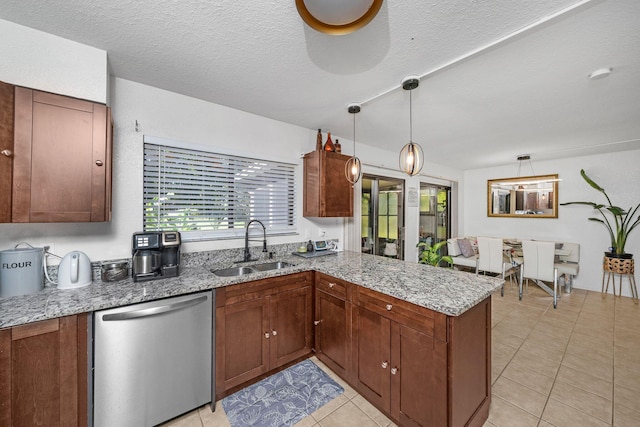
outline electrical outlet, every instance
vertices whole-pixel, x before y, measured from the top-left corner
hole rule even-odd
[[[34,247],[40,247],[44,248],[45,252],[54,253],[55,253],[55,250],[54,243],[50,242],[45,242],[47,243],[39,243],[34,245]]]
[[[321,238],[325,238],[326,236],[326,229],[320,228],[318,231],[320,239]]]

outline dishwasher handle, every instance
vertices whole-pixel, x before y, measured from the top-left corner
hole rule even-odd
[[[127,320],[152,316],[161,314],[163,313],[176,311],[195,306],[207,300],[207,296],[204,295],[187,300],[169,304],[137,310],[128,311],[119,313],[107,314],[102,317],[102,321],[114,321]]]

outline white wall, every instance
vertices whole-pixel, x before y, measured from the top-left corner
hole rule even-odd
[[[55,252],[61,256],[74,249],[83,250],[93,261],[127,257],[131,256],[131,237],[134,232],[142,230],[142,194],[143,138],[145,134],[203,146],[226,153],[257,157],[298,164],[298,235],[267,238],[270,245],[319,238],[319,228],[326,230],[326,238],[343,240],[343,218],[307,219],[302,217],[302,154],[315,149],[316,133],[310,130],[122,79],[116,78],[111,81],[114,128],[113,199],[113,215],[111,223],[67,224],[0,224],[0,249],[5,249],[20,241],[26,241],[37,246],[46,243],[53,243]],[[204,242],[192,242],[183,244],[184,252],[243,247],[243,238]],[[139,125],[139,131],[134,130],[136,121]]]
[[[107,104],[108,83],[107,60],[107,52],[88,46],[0,19],[0,80],[8,83]]]
[[[465,171],[464,176],[464,228],[460,234],[476,236],[480,235],[500,237],[574,242],[581,244],[580,272],[573,285],[578,288],[600,291],[602,282],[602,261],[603,253],[610,245],[609,235],[604,225],[586,220],[597,212],[586,206],[560,206],[558,219],[524,218],[496,218],[487,216],[487,179],[513,177],[517,175],[517,165],[514,161],[514,165]],[[627,209],[640,203],[640,189],[637,184],[640,180],[640,150],[628,151],[548,161],[533,161],[534,172],[538,175],[558,173],[560,179],[558,192],[559,202],[580,201],[606,202],[603,196],[587,184],[580,175],[580,169],[584,169],[591,178],[606,190],[614,204]],[[640,256],[640,227],[631,234],[625,251]],[[623,294],[629,295],[628,280],[623,282]]]
[[[125,80],[117,78],[113,80],[113,108],[115,127],[114,133],[117,144],[114,150],[114,212],[113,221],[117,228],[114,233],[114,238],[129,243],[131,233],[142,230],[142,143],[144,134],[175,140],[207,147],[220,152],[275,160],[299,165],[298,170],[298,197],[297,214],[299,235],[268,238],[269,243],[281,243],[320,238],[317,229],[321,227],[327,231],[326,237],[342,239],[342,219],[307,219],[302,217],[302,155],[314,149],[316,138],[315,131],[277,121]],[[240,239],[187,243],[183,247],[186,252],[213,249],[240,247],[245,243]],[[140,133],[135,131],[135,121],[138,121]]]

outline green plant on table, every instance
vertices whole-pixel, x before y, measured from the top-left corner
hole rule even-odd
[[[448,255],[441,255],[441,249],[447,242],[445,240],[430,246],[425,242],[419,242],[416,246],[420,249],[419,258],[418,262],[422,264],[428,264],[434,266],[439,266],[442,261],[449,263],[450,266],[453,266],[453,259]]]
[[[610,198],[604,189],[587,176],[583,168],[580,173],[583,178],[590,186],[604,195],[608,204],[582,201],[561,203],[561,205],[567,205],[576,204],[587,205],[599,211],[602,218],[590,217],[588,220],[602,223],[607,229],[610,235],[611,245],[614,254],[621,255],[625,253],[625,246],[629,235],[636,227],[640,222],[640,216],[636,217],[640,207],[640,202],[634,209],[630,208],[628,211],[618,206],[613,205]]]

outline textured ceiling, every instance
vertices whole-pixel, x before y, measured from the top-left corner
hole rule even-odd
[[[349,102],[365,102],[357,117],[358,143],[398,151],[409,140],[408,93],[399,87],[405,75],[423,75],[420,86],[413,91],[413,137],[423,146],[429,161],[465,169],[512,163],[518,154],[531,154],[534,160],[640,148],[640,2],[636,0],[540,0],[524,2],[509,0],[460,0],[456,1],[386,0],[376,18],[363,29],[345,36],[324,35],[306,26],[296,12],[295,1],[125,0],[96,1],[76,0],[0,0],[0,18],[106,50],[113,75],[312,129],[323,128],[347,139],[352,136],[352,118],[345,110]],[[613,73],[605,79],[590,81],[587,74],[601,67],[613,67]]]

